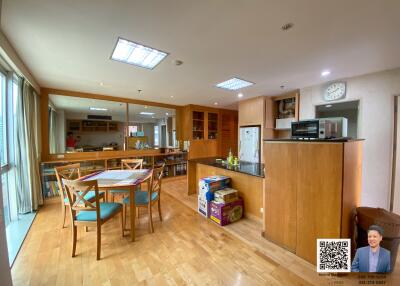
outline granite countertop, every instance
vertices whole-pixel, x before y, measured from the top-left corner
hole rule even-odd
[[[272,141],[293,142],[299,142],[299,143],[303,142],[307,143],[308,142],[324,142],[328,143],[343,142],[347,142],[362,141],[366,139],[343,138],[339,138],[325,139],[306,139],[286,138],[282,138],[280,139],[276,138],[272,138],[270,139],[264,139],[264,141]]]
[[[188,161],[198,163],[223,169],[241,173],[253,176],[264,178],[264,164],[260,163],[252,163],[241,161],[239,161],[239,165],[237,166],[233,166],[225,164],[224,165],[221,161],[217,162],[216,159],[222,159],[218,157],[212,157],[210,158],[191,159]],[[221,160],[225,160],[227,159],[223,159]]]

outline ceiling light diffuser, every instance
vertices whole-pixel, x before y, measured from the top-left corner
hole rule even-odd
[[[220,83],[216,85],[217,87],[229,90],[236,90],[249,86],[253,85],[254,83],[237,78],[233,78],[226,81]]]
[[[243,97],[243,95],[244,94],[240,93],[238,95],[239,98]]]
[[[93,107],[89,107],[90,110],[95,111],[106,111],[109,109],[105,108]]]
[[[321,76],[328,76],[331,72],[328,70],[323,71],[321,72]]]
[[[156,113],[148,112],[140,112],[141,115],[153,115]]]
[[[119,37],[111,58],[111,59],[149,69],[152,69],[160,63],[168,54],[164,52],[142,45],[120,38]]]

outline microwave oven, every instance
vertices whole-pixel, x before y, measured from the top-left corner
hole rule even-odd
[[[292,122],[291,127],[291,137],[295,139],[327,139],[345,137],[347,136],[347,119],[342,117],[336,118],[326,118],[306,120],[296,121],[298,122]]]

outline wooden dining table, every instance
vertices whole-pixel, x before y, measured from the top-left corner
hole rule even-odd
[[[107,196],[107,192],[113,190],[128,190],[130,198],[129,200],[130,204],[129,206],[130,210],[130,228],[131,241],[135,241],[135,219],[136,215],[135,198],[135,191],[139,185],[148,179],[151,173],[151,169],[138,169],[134,170],[109,170],[101,171],[81,177],[79,180],[84,181],[97,180],[99,191],[105,191]]]

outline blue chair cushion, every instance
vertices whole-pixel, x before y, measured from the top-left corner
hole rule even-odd
[[[148,204],[148,192],[138,191],[136,191],[135,194],[135,204],[138,205],[144,205]],[[153,192],[151,196],[151,200],[153,201],[157,199],[158,197],[158,192]],[[130,202],[129,197],[127,197],[123,199],[123,203],[125,204],[129,204]]]
[[[85,200],[90,201],[94,201],[95,199],[95,191],[89,191],[84,197]],[[64,202],[68,204],[69,202],[67,196],[64,200]],[[103,192],[99,192],[99,196],[101,196],[105,193]]]
[[[114,214],[120,209],[123,207],[120,203],[100,203],[100,218],[102,219],[106,219],[110,217]],[[96,211],[82,211],[77,214],[76,219],[78,221],[96,221]]]

